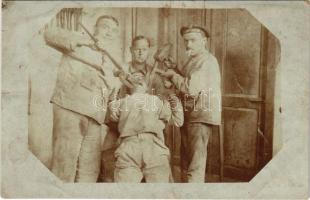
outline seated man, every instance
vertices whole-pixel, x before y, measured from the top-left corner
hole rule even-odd
[[[164,142],[163,130],[165,127],[165,123],[170,122],[179,127],[183,125],[183,108],[178,98],[172,94],[168,101],[163,101],[154,95],[146,94],[147,86],[144,80],[140,79],[138,82],[134,83],[129,95],[122,99],[111,102],[109,106],[110,112],[109,116],[111,121],[118,121],[118,129],[120,133],[119,141],[119,145],[115,153],[116,160],[114,174],[114,182],[140,182],[144,178],[146,182],[169,182],[170,171],[169,158],[170,153]]]

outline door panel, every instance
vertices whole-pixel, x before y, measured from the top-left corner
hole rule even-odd
[[[258,131],[261,119],[261,107],[263,102],[260,91],[261,77],[261,24],[245,10],[237,9],[227,10],[226,53],[225,62],[223,66],[222,76],[223,80],[223,107],[224,137],[224,152],[225,156],[224,163],[225,167],[224,174],[227,176],[242,176],[244,180],[249,180],[254,175],[257,168],[257,164],[259,148]]]
[[[216,9],[212,10],[211,15],[206,17],[212,18],[210,31],[211,37],[209,41],[210,45],[210,50],[215,57],[217,58],[220,68],[221,72],[223,67],[225,63],[226,53],[226,41],[227,21],[227,10],[225,9]]]
[[[259,97],[259,85],[260,53],[260,35],[261,27],[260,23],[253,18],[247,11],[238,9],[231,9],[233,10],[228,10],[227,23],[228,28],[227,33],[227,53],[226,64],[223,76],[225,81],[224,82],[224,95],[252,96]]]
[[[225,121],[224,134],[225,132],[224,140],[226,144],[224,148],[225,160],[225,165],[230,165],[235,167],[250,168],[254,168],[256,163],[256,151],[257,129],[257,124],[258,116],[257,111],[253,109],[229,108],[224,108],[223,113]]]

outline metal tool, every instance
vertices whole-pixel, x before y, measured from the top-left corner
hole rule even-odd
[[[95,38],[82,23],[79,22],[79,24],[89,36],[94,42],[94,45],[96,49],[105,55],[111,60],[114,65],[119,71],[118,75],[119,74],[121,74],[125,73],[124,69],[121,66],[112,56],[107,50],[101,48],[97,45],[98,39]],[[130,83],[127,79],[122,76],[117,76],[127,87],[132,88],[132,83]]]

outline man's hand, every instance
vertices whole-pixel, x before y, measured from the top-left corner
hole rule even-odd
[[[168,97],[168,101],[169,101],[172,113],[171,119],[174,125],[178,127],[181,127],[183,125],[184,121],[184,117],[183,108],[181,103],[178,97],[174,94],[170,94]]]
[[[178,98],[175,94],[171,94],[168,96],[168,100],[172,109],[173,110],[177,108],[179,99]]]
[[[168,78],[169,78],[173,77],[176,73],[173,69],[169,69],[166,71],[161,70],[157,69],[156,72],[157,73],[162,76]]]
[[[177,65],[172,56],[170,56],[163,61],[163,62],[166,68],[171,69],[177,68],[176,67]]]
[[[98,41],[95,43],[96,47],[97,47],[101,50],[105,51],[106,47],[104,46],[106,46],[104,42],[100,41]]]
[[[94,44],[94,40],[93,42],[90,38],[83,38],[79,40],[78,40],[76,44],[77,47],[86,46],[90,46]]]
[[[166,79],[165,78],[164,83],[165,88],[169,88],[168,89],[172,87],[172,82]]]
[[[123,78],[121,79],[126,79],[127,77],[127,73],[123,72],[125,71],[117,70],[113,70],[113,75],[116,77]]]

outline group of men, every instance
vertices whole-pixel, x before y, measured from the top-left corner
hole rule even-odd
[[[180,33],[184,40],[188,60],[184,66],[179,66],[175,69],[157,70],[146,63],[150,48],[150,40],[144,36],[138,36],[132,39],[131,49],[132,61],[121,70],[115,67],[117,64],[113,58],[113,51],[119,28],[119,21],[112,16],[104,15],[97,19],[93,36],[84,35],[60,29],[47,29],[44,34],[44,39],[48,45],[58,50],[62,53],[55,89],[51,101],[53,105],[53,155],[51,171],[64,182],[96,182],[100,173],[102,150],[113,123],[117,124],[118,139],[115,153],[114,182],[139,182],[143,179],[147,182],[171,182],[170,152],[164,141],[164,130],[168,123],[181,128],[181,168],[184,182],[204,182],[207,154],[207,144],[213,125],[219,125],[221,120],[221,81],[218,63],[215,57],[211,55],[207,49],[208,32],[204,28],[197,26],[190,26],[181,28]],[[177,95],[172,93],[166,97],[162,97],[152,91],[156,89],[152,83],[160,78],[169,81],[177,91]]]

